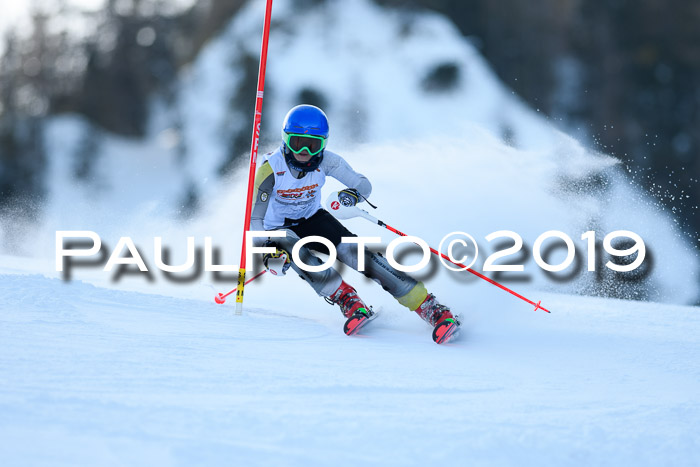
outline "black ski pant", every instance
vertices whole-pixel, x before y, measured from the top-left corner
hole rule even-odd
[[[285,219],[285,226],[281,228],[287,230],[287,238],[273,238],[274,242],[291,254],[294,244],[300,239],[311,236],[319,236],[328,239],[336,248],[338,260],[356,270],[358,269],[358,248],[357,244],[341,243],[342,237],[356,237],[325,209],[321,209],[309,218],[297,219]],[[381,285],[389,293],[403,303],[400,299],[414,293],[418,285],[424,291],[423,285],[404,273],[393,268],[381,254],[372,252],[364,247],[365,267],[363,274]],[[305,271],[292,262],[292,267],[321,296],[328,297],[336,291],[342,282],[342,278],[334,267],[318,272]],[[325,245],[315,242],[306,244],[299,250],[299,257],[306,265],[313,266],[322,265],[323,261],[311,252],[316,252],[324,254],[330,254]]]

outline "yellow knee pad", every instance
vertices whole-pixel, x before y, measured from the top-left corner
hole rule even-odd
[[[426,298],[428,294],[427,290],[422,282],[418,282],[407,294],[401,297],[397,298],[398,302],[402,305],[410,309],[411,311],[415,311],[423,302]]]

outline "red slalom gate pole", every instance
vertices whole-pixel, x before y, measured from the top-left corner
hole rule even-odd
[[[482,279],[502,289],[532,305],[535,307],[535,311],[541,309],[548,313],[552,313],[541,305],[541,300],[536,303],[519,294],[497,282],[474,270],[460,263],[453,261],[447,256],[429,246],[431,252],[464,269]],[[368,219],[372,218],[377,224],[400,236],[409,236],[404,233],[392,227],[380,220],[368,215],[366,216],[362,216]]]
[[[214,299],[217,304],[224,304],[227,297],[238,290],[235,288],[225,294],[221,293],[217,294]],[[267,270],[263,270],[251,278],[245,281],[244,285],[248,285],[249,283],[253,281],[267,272]]]
[[[256,170],[262,111],[269,34],[272,6],[273,0],[267,0],[260,57],[255,111],[251,146],[247,196],[242,243],[236,299],[236,315],[242,315],[243,306],[243,301],[244,287],[246,283],[245,279],[246,263],[246,236],[249,229],[253,198],[254,182]]]

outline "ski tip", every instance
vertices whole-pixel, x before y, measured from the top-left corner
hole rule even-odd
[[[346,335],[350,336],[356,334],[364,325],[369,320],[363,316],[353,316],[346,321],[344,327],[344,331]]]
[[[376,313],[370,308],[370,310],[362,309],[355,313],[354,315],[347,319],[344,325],[344,331],[346,335],[350,336],[355,334],[366,324],[375,317],[376,317]]]
[[[459,322],[454,319],[447,319],[437,325],[433,331],[432,337],[434,342],[438,344],[444,344],[449,342],[455,339],[459,332]]]

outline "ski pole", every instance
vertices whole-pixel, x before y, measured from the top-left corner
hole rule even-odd
[[[536,303],[510,289],[486,276],[458,262],[454,261],[444,254],[429,246],[431,252],[460,267],[482,279],[506,291],[532,305],[535,307],[534,311],[541,309],[549,313],[551,312],[542,306],[541,305],[541,300]],[[408,236],[408,235],[396,229],[380,220],[375,219],[376,224],[383,227],[400,236]]]
[[[354,217],[362,217],[400,236],[409,236],[371,215],[367,212],[355,206],[350,207],[344,206],[337,201],[332,194],[327,201],[327,206],[332,214],[340,219],[346,219]],[[453,261],[447,256],[429,246],[430,251],[463,269],[515,296],[534,306],[534,311],[541,309],[548,313],[552,313],[541,305],[541,300],[536,303],[497,282],[474,270],[458,262]]]
[[[268,45],[272,6],[273,0],[267,0],[264,19],[263,32],[259,65],[256,99],[249,167],[247,196],[244,223],[239,271],[237,287],[235,315],[242,315],[246,267],[246,237],[247,233],[250,229],[250,220],[252,207],[254,188],[254,182],[256,169],[262,113],[263,101]]]
[[[214,299],[217,304],[224,304],[225,302],[226,297],[235,292],[236,292],[238,287],[237,287],[225,294],[220,293],[216,295]],[[246,281],[244,285],[247,285],[268,271],[265,269],[248,280]]]

